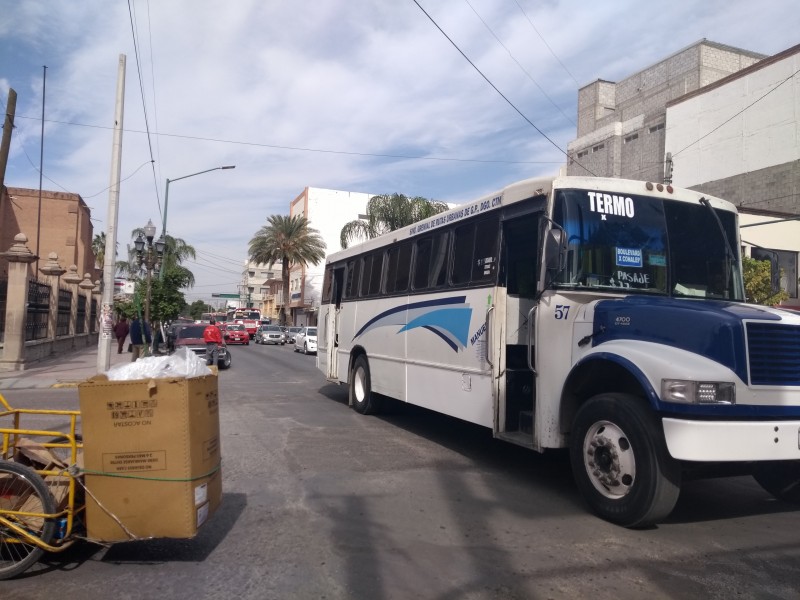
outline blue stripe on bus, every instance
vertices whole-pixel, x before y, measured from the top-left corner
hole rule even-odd
[[[422,328],[432,332],[440,338],[456,352],[460,347],[466,347],[472,311],[466,303],[466,296],[457,296],[405,304],[394,307],[383,312],[370,319],[354,336],[353,341],[371,329],[380,327],[397,325],[401,327],[397,333],[417,328]]]

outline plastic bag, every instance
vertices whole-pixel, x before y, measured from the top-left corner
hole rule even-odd
[[[134,362],[113,366],[106,374],[109,380],[120,381],[157,378],[184,377],[188,378],[213,374],[212,370],[208,367],[205,360],[187,348],[182,346],[173,354],[165,356],[153,356],[141,358]]]

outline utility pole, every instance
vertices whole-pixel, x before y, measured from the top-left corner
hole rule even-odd
[[[110,364],[110,354],[114,337],[113,326],[113,305],[114,283],[116,267],[116,244],[118,220],[119,188],[121,173],[121,159],[124,107],[126,63],[126,55],[120,53],[118,65],[118,74],[112,149],[112,157],[105,242],[102,304],[100,330],[98,338],[98,357],[97,366],[98,372],[108,371]]]
[[[2,140],[0,143],[0,195],[2,192],[10,147],[12,131],[14,126],[15,111],[17,95],[13,88],[9,88],[7,108],[3,127]]]

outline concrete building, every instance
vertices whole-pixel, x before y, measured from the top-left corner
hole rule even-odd
[[[92,282],[102,278],[102,269],[95,269],[95,257],[92,250],[93,229],[90,210],[79,194],[43,190],[41,194],[41,211],[39,205],[39,190],[8,187],[0,190],[0,250],[5,251],[14,243],[14,237],[19,233],[24,233],[28,239],[28,247],[35,253],[38,246],[41,267],[51,252],[57,252],[59,263],[66,268],[73,264],[77,266],[79,275],[89,274]],[[0,269],[3,275],[7,274],[7,261],[0,256]]]
[[[580,89],[578,93],[578,125],[577,138],[568,145],[569,163],[567,167],[567,175],[589,175],[656,181],[662,181],[664,174],[664,143],[666,131],[666,107],[668,102],[710,84],[766,58],[764,55],[712,42],[704,39],[616,83],[600,79]]]
[[[246,261],[242,276],[242,282],[239,286],[239,300],[236,307],[248,307],[259,308],[263,317],[272,319],[274,321],[278,319],[279,313],[283,306],[282,283],[281,279],[282,263],[277,261],[272,266]]]
[[[326,254],[330,254],[341,249],[340,242],[340,233],[346,223],[357,219],[364,215],[369,200],[374,194],[306,187],[300,195],[290,203],[290,216],[303,215],[308,219],[311,227],[318,230],[327,247]],[[317,325],[317,314],[320,304],[324,267],[324,261],[319,264],[305,268],[299,265],[293,266],[290,275],[290,306],[292,315],[291,324],[300,325]]]

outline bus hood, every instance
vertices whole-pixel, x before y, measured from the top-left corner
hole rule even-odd
[[[627,298],[598,301],[594,308],[592,345],[596,347],[613,340],[638,340],[675,347],[703,356],[728,367],[737,374],[742,381],[767,385],[800,385],[800,318],[795,314],[762,306],[714,300],[632,296]],[[779,355],[785,357],[782,365],[778,359]],[[750,376],[748,377],[748,355],[750,362]]]

